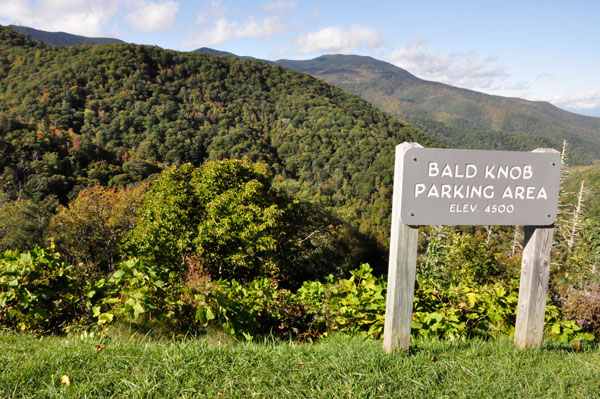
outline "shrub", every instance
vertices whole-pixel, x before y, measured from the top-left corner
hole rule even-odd
[[[435,336],[443,338],[487,338],[500,335],[509,335],[514,329],[515,315],[518,300],[515,290],[511,287],[505,287],[503,283],[498,283],[481,286],[464,282],[446,287],[433,280],[425,280],[420,282],[415,294],[415,300],[413,314],[413,332],[421,336]]]
[[[412,334],[424,337],[436,337],[449,339],[486,338],[512,334],[514,330],[517,304],[517,282],[498,282],[482,285],[474,284],[468,281],[450,285],[431,279],[422,279],[415,291],[412,321]],[[329,276],[324,283],[316,281],[306,282],[297,292],[298,297],[306,301],[309,307],[308,312],[313,316],[315,328],[321,331],[359,333],[376,339],[382,335],[385,320],[386,296],[387,283],[384,279],[373,277],[371,268],[367,265],[363,265],[354,271],[349,279],[339,279]],[[559,308],[549,303],[546,313],[546,333],[551,339],[564,340],[590,340],[593,336],[583,334],[575,323],[563,319]]]
[[[280,196],[270,187],[270,178],[265,165],[233,160],[218,162],[208,162],[200,168],[195,168],[188,164],[167,170],[157,179],[144,199],[137,226],[128,237],[124,246],[130,254],[140,256],[151,263],[168,265],[184,273],[186,266],[186,258],[199,254],[203,266],[213,278],[234,278],[244,281],[249,281],[258,276],[273,276],[278,274],[276,256],[280,247],[287,243],[278,239],[280,235],[286,236],[281,228],[285,205],[285,198]]]
[[[564,299],[563,310],[566,319],[575,321],[577,325],[581,328],[583,332],[593,333],[596,337],[600,337],[600,285],[593,285],[585,289],[570,289]]]
[[[198,306],[196,312],[196,320],[206,325],[212,318],[227,332],[233,335],[247,339],[251,339],[257,336],[272,335],[281,338],[296,338],[305,339],[316,336],[318,332],[313,325],[305,303],[288,290],[279,288],[276,281],[268,278],[258,278],[246,284],[242,284],[234,280],[230,281],[220,280],[214,283],[210,292],[204,299],[204,303]]]
[[[428,239],[428,244],[422,261],[418,266],[418,275],[419,279],[433,280],[447,286],[467,281],[472,285],[479,285],[493,283],[501,279],[505,279],[510,276],[506,268],[511,266],[507,258],[500,261],[501,255],[494,251],[493,242],[485,237],[481,232],[477,232],[473,235],[467,234],[451,233],[444,229],[438,232],[431,230]]]
[[[377,338],[382,335],[385,316],[385,292],[387,284],[383,279],[373,276],[371,267],[367,264],[363,264],[360,268],[351,272],[350,279],[335,279],[331,274],[326,280],[325,284],[317,281],[307,282],[298,290],[297,295],[306,301],[319,329],[326,331],[335,331],[365,334],[370,337]]]
[[[135,187],[122,188],[95,186],[87,187],[80,191],[76,198],[66,207],[61,206],[58,212],[52,219],[50,225],[50,235],[61,253],[67,261],[87,269],[87,278],[93,278],[97,273],[104,274],[114,271],[114,267],[119,259],[119,249],[118,244],[128,231],[132,229],[137,218],[136,211],[140,204],[143,193],[147,188],[146,183]]]
[[[315,335],[311,327],[304,302],[298,299],[291,291],[279,288],[275,279],[259,278],[243,284],[233,280],[224,280],[212,281],[200,268],[189,271],[183,282],[171,272],[138,259],[131,259],[120,263],[119,268],[106,280],[97,281],[88,296],[96,302],[92,309],[94,318],[100,326],[106,325],[118,319],[144,326],[149,326],[173,332],[200,332],[210,325],[218,325],[228,333],[237,337],[248,339],[269,334],[282,338],[287,337],[306,338]]]
[[[177,277],[167,269],[158,267],[136,258],[120,262],[115,272],[107,279],[101,279],[95,282],[87,294],[92,304],[92,315],[100,326],[110,323],[117,318],[135,323],[158,326],[170,330],[176,330],[180,327],[175,316],[179,313],[179,309],[183,303],[178,297]]]
[[[164,265],[185,274],[189,258],[196,257],[206,272],[214,279],[235,279],[241,282],[248,282],[258,277],[277,278],[285,287],[298,287],[304,280],[320,278],[331,272],[340,273],[362,255],[361,251],[348,250],[348,243],[361,241],[345,224],[313,205],[300,202],[272,187],[272,177],[265,164],[236,160],[206,162],[199,169],[187,164],[163,172],[144,197],[136,227],[126,238],[123,247],[130,256],[139,257],[150,263]]]
[[[27,252],[7,251],[0,255],[0,324],[17,330],[44,333],[59,331],[65,329],[69,324],[74,322],[81,313],[80,281],[74,276],[72,267],[61,262],[58,254],[51,250],[36,248]]]

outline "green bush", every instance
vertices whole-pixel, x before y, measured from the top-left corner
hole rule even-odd
[[[95,282],[87,293],[87,297],[91,300],[92,316],[100,326],[107,324],[118,318],[130,322],[141,324],[146,324],[174,330],[178,328],[177,316],[180,312],[179,309],[183,303],[178,297],[177,277],[167,269],[161,268],[136,258],[120,262],[115,272],[107,279],[101,279]]]
[[[333,216],[313,205],[304,203],[272,187],[272,177],[265,164],[236,160],[206,162],[199,169],[187,164],[163,172],[144,197],[136,226],[124,241],[123,248],[132,257],[139,257],[150,263],[164,265],[183,274],[189,267],[190,259],[195,259],[213,279],[234,279],[247,283],[258,277],[274,277],[287,287],[298,287],[305,280],[316,279],[333,272],[340,274],[368,251],[361,244],[360,234]]]
[[[510,279],[514,260],[507,259],[498,253],[493,240],[488,240],[485,235],[478,231],[474,235],[449,232],[447,228],[437,232],[430,229],[427,239],[428,244],[422,259],[418,266],[418,279],[432,280],[446,286],[468,281],[470,285],[482,285],[492,283],[501,280]]]
[[[313,324],[307,312],[307,304],[288,290],[279,288],[276,281],[266,278],[258,278],[246,284],[242,284],[234,280],[230,281],[220,280],[213,283],[210,291],[197,306],[195,316],[197,321],[206,325],[212,320],[223,328],[229,334],[249,339],[259,336],[271,335],[281,338],[295,338],[306,339],[317,335],[318,331]]]
[[[515,315],[518,299],[515,287],[507,287],[501,282],[485,285],[479,285],[464,283],[448,286],[444,286],[433,280],[425,280],[420,282],[415,294],[415,300],[413,312],[413,333],[422,336],[435,336],[443,338],[487,338],[500,335],[507,335],[514,332]]]
[[[331,332],[337,331],[341,332],[360,333],[375,338],[380,337],[383,332],[383,328],[385,316],[385,295],[387,283],[383,279],[373,276],[371,267],[367,264],[363,264],[360,268],[351,272],[351,277],[347,279],[335,279],[330,275],[324,284],[317,281],[307,282],[298,290],[297,295],[309,304],[309,308],[320,330]]]
[[[378,339],[382,336],[385,316],[387,282],[382,278],[374,276],[370,265],[364,264],[346,279],[328,276],[324,282],[308,281],[295,293],[280,287],[276,279],[260,277],[247,282],[220,279],[213,282],[198,258],[190,259],[190,266],[185,274],[135,258],[121,262],[111,275],[86,284],[79,279],[72,266],[63,264],[55,252],[36,248],[26,253],[6,252],[0,256],[0,325],[13,329],[41,333],[60,331],[92,319],[100,326],[106,326],[117,319],[159,329],[166,332],[202,332],[210,325],[220,326],[229,334],[246,339],[269,335],[284,338],[308,339],[332,332],[346,332]],[[425,278],[415,290],[412,335],[453,339],[488,338],[511,334],[514,330],[517,302],[516,281],[479,285],[466,282],[448,285]],[[557,341],[592,340],[595,336],[585,331],[573,320],[564,319],[562,309],[550,302],[546,309],[546,335]]]
[[[0,255],[0,325],[18,330],[42,333],[61,331],[77,320],[81,313],[80,281],[72,273],[74,268],[61,262],[58,254],[51,249],[47,250],[36,248],[27,252],[7,251]]]
[[[499,282],[482,285],[465,282],[447,285],[432,279],[421,280],[415,291],[412,321],[412,336],[435,337],[449,339],[490,338],[514,333],[514,328],[518,298],[516,281],[509,283]],[[305,283],[296,294],[308,303],[310,313],[314,318],[315,325],[318,330],[332,332],[337,331],[363,334],[373,338],[381,337],[385,320],[386,295],[387,283],[384,279],[373,277],[371,268],[367,265],[363,265],[354,271],[349,279],[339,279],[329,276],[324,283],[314,281]],[[562,341],[569,340],[588,340],[594,338],[589,334],[583,334],[580,328],[573,322],[565,320],[559,308],[550,303],[547,307],[545,325],[548,338]]]
[[[314,335],[304,302],[296,297],[291,291],[279,288],[275,279],[259,278],[243,284],[234,280],[221,280],[213,281],[198,267],[191,270],[184,276],[178,275],[167,269],[154,266],[144,261],[134,258],[120,263],[118,268],[107,280],[101,279],[94,284],[88,295],[94,304],[92,308],[93,316],[99,326],[105,326],[116,320],[120,320],[166,331],[182,333],[189,332],[195,333],[204,331],[209,325],[217,325],[235,337],[249,339],[270,334],[279,337],[294,337],[304,339]]]

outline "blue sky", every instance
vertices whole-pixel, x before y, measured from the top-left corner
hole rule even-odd
[[[0,0],[0,24],[18,24],[48,31],[61,31],[88,36],[116,37],[125,41],[184,51],[207,47],[265,59],[310,59],[322,54],[335,53],[368,55],[395,64],[422,78],[498,95],[548,101],[560,107],[584,114],[600,116],[600,1],[460,1],[375,1],[325,1],[279,0],[245,1],[209,0],[203,1],[157,0]]]

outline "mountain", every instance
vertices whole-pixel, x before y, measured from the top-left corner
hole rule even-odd
[[[351,55],[326,55],[310,60],[280,60],[276,61],[258,60],[303,72],[330,83],[359,96],[385,111],[423,131],[443,145],[461,148],[518,150],[526,151],[539,147],[550,147],[561,149],[563,140],[567,140],[570,150],[569,163],[582,164],[600,160],[600,118],[588,117],[564,111],[546,102],[536,102],[515,98],[493,96],[440,83],[423,80],[398,67],[370,57]],[[33,39],[52,45],[93,44],[108,42],[113,43],[122,42],[116,39],[96,39],[62,33],[51,33],[24,27],[10,26],[14,30],[26,33]],[[231,53],[204,47],[193,51],[202,54],[239,57]],[[242,59],[257,60],[243,55]]]
[[[264,62],[271,65],[275,65],[275,62],[263,59],[256,58],[251,56],[241,56],[230,52],[222,51],[206,47],[202,47],[192,51],[193,52],[203,54],[208,54],[220,56],[228,56],[241,58]]]
[[[238,57],[237,55],[232,53],[218,50],[206,47],[202,47],[193,51],[202,54],[208,54],[220,56],[229,56]],[[243,58],[245,57],[240,57]]]
[[[40,201],[59,201],[65,205],[82,188],[92,184],[108,185],[134,183],[151,177],[166,167],[187,162],[198,165],[209,159],[244,158],[268,163],[281,187],[335,208],[343,216],[384,239],[388,236],[395,146],[404,141],[417,141],[429,146],[437,145],[421,132],[401,122],[361,99],[303,73],[253,60],[164,50],[154,46],[119,44],[89,46],[49,47],[0,25],[0,191],[13,198],[24,196]]]
[[[278,60],[273,63],[306,73],[358,95],[380,108],[421,129],[448,146],[470,148],[489,148],[527,150],[544,145],[561,149],[563,140],[567,140],[574,153],[574,162],[587,162],[600,159],[600,118],[588,117],[564,111],[546,102],[539,102],[489,95],[440,83],[423,80],[396,66],[370,57],[351,55],[326,55],[310,60],[301,61],[289,60]]]
[[[52,46],[88,45],[99,44],[124,43],[123,41],[111,38],[93,38],[75,35],[63,32],[49,32],[22,26],[8,25],[9,28],[19,33],[29,36],[32,40],[41,42],[47,45]]]

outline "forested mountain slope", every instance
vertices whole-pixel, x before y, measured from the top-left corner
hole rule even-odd
[[[126,44],[62,47],[45,47],[5,27],[0,27],[0,188],[13,197],[24,195],[40,201],[56,197],[64,204],[82,187],[92,184],[123,184],[143,180],[169,165],[190,162],[197,165],[208,159],[244,157],[270,164],[282,185],[343,210],[350,220],[360,221],[365,229],[372,227],[382,236],[386,236],[391,194],[394,146],[406,140],[435,145],[430,139],[359,98],[304,74],[253,60],[163,50],[159,48]]]
[[[280,65],[312,75],[360,96],[380,108],[420,129],[439,142],[451,147],[485,149],[522,150],[527,151],[537,147],[552,147],[560,149],[564,140],[568,141],[572,153],[571,162],[584,163],[600,159],[600,118],[587,117],[562,110],[546,102],[534,102],[521,99],[488,95],[439,83],[422,80],[402,69],[385,62],[368,57],[349,55],[325,55],[312,60],[295,61],[291,60],[264,61],[271,64]],[[123,42],[117,39],[91,38],[59,32],[53,33],[20,26],[9,26],[14,30],[28,34],[33,39],[49,45],[73,45]],[[194,52],[225,56],[236,56],[235,54],[202,47]]]
[[[521,150],[530,150],[535,147],[550,146],[559,149],[563,140],[567,140],[575,154],[574,161],[587,162],[600,159],[600,118],[588,117],[564,111],[546,102],[536,102],[515,98],[494,96],[420,79],[406,71],[391,64],[368,57],[351,55],[326,55],[310,60],[301,61],[279,60],[274,63],[307,73],[360,96],[380,108],[421,129],[445,144],[455,147]]]

